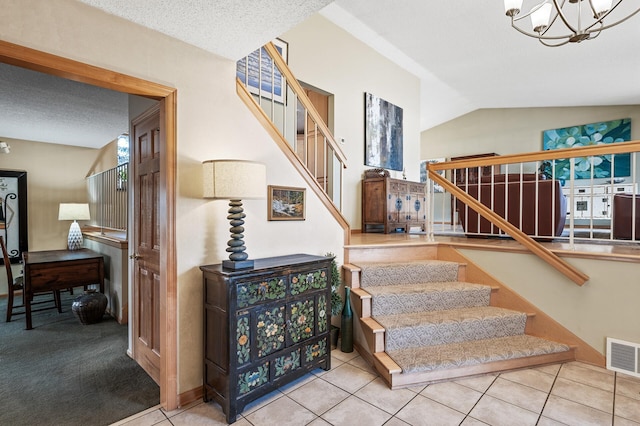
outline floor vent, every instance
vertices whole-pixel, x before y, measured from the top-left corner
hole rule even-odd
[[[607,369],[627,374],[638,377],[640,377],[640,344],[638,344],[612,338],[607,338],[607,352],[606,356],[607,362]]]

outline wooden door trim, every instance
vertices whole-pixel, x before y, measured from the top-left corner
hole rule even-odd
[[[161,244],[160,253],[161,261],[164,267],[160,278],[161,294],[161,336],[160,401],[163,408],[172,410],[178,407],[177,370],[177,266],[175,244],[176,156],[176,89],[166,86],[33,49],[0,40],[0,62],[104,88],[159,100],[161,110],[160,121],[165,130],[161,135],[160,220],[163,225],[160,237]]]

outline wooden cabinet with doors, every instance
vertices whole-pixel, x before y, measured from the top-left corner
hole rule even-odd
[[[233,423],[246,404],[317,368],[330,369],[331,362],[329,334],[331,315],[331,257],[296,254],[255,260],[253,268],[238,270],[225,269],[220,265],[200,266],[204,276],[204,401],[214,400],[222,406],[228,423]]]
[[[424,230],[426,218],[426,183],[414,182],[405,180],[393,179],[387,176],[379,176],[377,177],[365,177],[362,182],[362,232],[381,232],[385,233],[402,232],[408,232],[413,228]]]

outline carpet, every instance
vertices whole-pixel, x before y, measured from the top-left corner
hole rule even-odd
[[[43,310],[32,314],[34,330],[26,331],[24,314],[14,317],[10,323],[4,322],[7,298],[0,299],[0,312],[2,320],[0,329],[0,425],[107,425],[159,404],[159,387],[127,353],[127,325],[121,325],[108,315],[98,324],[83,325],[74,316],[71,309],[72,300],[83,290],[77,288],[74,296],[65,291],[62,295],[62,314],[53,309]]]

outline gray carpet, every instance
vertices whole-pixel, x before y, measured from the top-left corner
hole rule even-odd
[[[24,315],[15,316],[10,323],[4,322],[6,311],[6,297],[0,300],[0,425],[107,425],[159,404],[159,386],[126,354],[127,344],[127,325],[119,325],[113,318],[105,314],[103,321],[97,324],[83,325],[75,318],[71,310],[72,299],[82,293],[81,289],[77,289],[74,297],[65,291],[62,295],[63,312],[59,314],[54,308],[33,313],[33,330],[26,331]]]

